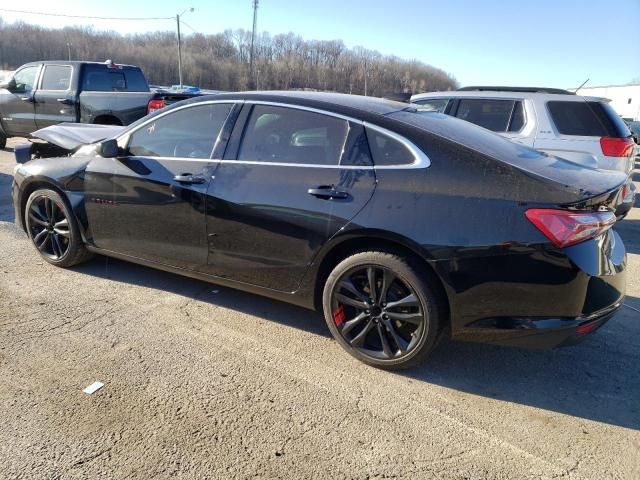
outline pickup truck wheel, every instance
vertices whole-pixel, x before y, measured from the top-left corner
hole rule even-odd
[[[39,189],[32,193],[28,199],[25,210],[25,222],[27,233],[40,254],[48,262],[59,267],[68,267],[82,262],[90,258],[92,254],[86,250],[75,218],[64,199],[55,191],[47,189]]]
[[[0,149],[4,149],[6,146],[7,140],[7,138],[4,134],[0,133]]]

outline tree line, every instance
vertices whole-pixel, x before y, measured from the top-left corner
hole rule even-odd
[[[341,40],[306,40],[292,33],[274,35],[264,32],[254,38],[254,67],[250,73],[251,31],[236,29],[214,34],[193,33],[182,37],[182,64],[184,83],[217,90],[236,91],[251,89],[309,89],[381,96],[394,92],[417,92],[455,89],[457,85],[455,78],[442,70],[415,60],[406,60],[361,47],[347,48]],[[102,61],[110,59],[117,63],[133,64],[141,67],[151,84],[169,85],[178,83],[176,33],[165,31],[126,35],[111,31],[99,31],[89,27],[69,27],[62,29],[50,29],[26,23],[6,23],[0,17],[0,70],[10,70],[30,61],[67,59],[70,52],[72,60]]]

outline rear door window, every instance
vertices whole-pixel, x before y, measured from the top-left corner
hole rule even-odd
[[[596,136],[625,137],[629,136],[629,131],[625,124],[608,104],[596,101],[548,101],[547,107],[558,132],[563,135],[584,136]]]
[[[524,114],[522,102],[520,101],[505,99],[492,99],[464,98],[459,100],[459,104],[455,116],[462,119],[496,132],[511,132],[518,131],[524,126]]]
[[[323,114],[291,108],[262,105],[255,105],[246,126],[238,155],[238,160],[317,165],[338,165],[340,161],[347,137],[349,126],[347,121]]]
[[[41,90],[65,91],[69,89],[71,78],[72,69],[71,66],[65,65],[46,65],[44,68],[44,72],[42,76],[41,86]]]

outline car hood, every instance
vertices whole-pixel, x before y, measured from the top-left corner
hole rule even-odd
[[[63,123],[45,128],[36,131],[31,134],[32,137],[44,140],[50,143],[61,147],[68,150],[73,150],[82,145],[94,143],[110,138],[114,137],[121,133],[126,127],[121,126],[69,123]]]

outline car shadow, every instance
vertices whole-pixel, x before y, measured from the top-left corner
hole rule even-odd
[[[182,296],[258,317],[326,337],[331,337],[330,333],[322,318],[318,313],[293,305],[257,295],[252,294],[206,282],[112,258],[105,257],[100,255],[91,261],[71,268],[78,272],[115,281],[173,293]]]
[[[640,298],[627,296],[625,304],[613,319],[579,345],[539,351],[444,340],[423,366],[401,372],[409,378],[479,396],[528,406],[640,431],[640,375],[637,344],[634,340],[640,333]]]
[[[621,221],[615,223],[614,229],[616,230],[623,240],[627,253],[636,254],[640,254],[640,219],[631,219],[627,217]]]
[[[475,395],[528,406],[633,429],[640,429],[640,374],[637,349],[632,340],[640,335],[640,298],[628,297],[627,304],[614,319],[580,345],[552,350],[536,351],[444,340],[424,365],[396,373],[425,383],[442,386]],[[278,301],[118,260],[98,256],[94,261],[72,268],[80,273],[170,292],[250,315],[325,337],[331,336],[320,314]]]

